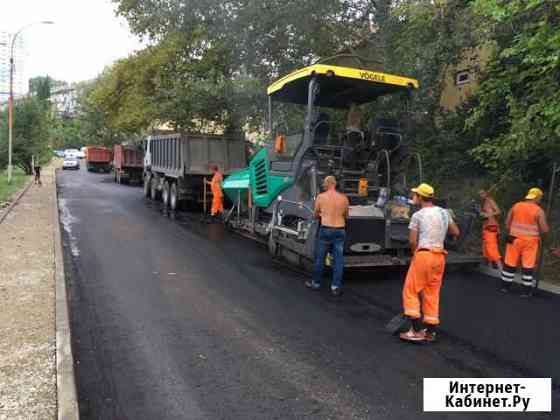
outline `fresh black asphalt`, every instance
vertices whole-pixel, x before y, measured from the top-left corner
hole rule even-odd
[[[173,217],[162,214],[159,206],[144,200],[141,188],[114,184],[110,175],[86,173],[83,169],[78,172],[60,172],[58,178],[59,201],[64,232],[65,266],[70,287],[72,330],[81,419],[373,419],[458,418],[465,419],[554,418],[554,413],[524,415],[490,414],[438,414],[422,412],[423,377],[505,377],[552,376],[557,384],[560,373],[558,358],[558,296],[544,295],[527,302],[514,295],[499,295],[493,280],[469,273],[448,273],[442,296],[444,333],[439,343],[432,345],[408,345],[387,334],[383,326],[399,308],[403,273],[380,271],[347,275],[347,293],[340,299],[332,299],[325,291],[312,292],[303,287],[304,276],[272,261],[262,246],[225,230],[223,226],[200,224],[198,214],[181,213]],[[556,390],[553,395],[553,410],[559,400]]]

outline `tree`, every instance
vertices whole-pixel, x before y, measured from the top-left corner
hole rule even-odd
[[[486,168],[497,174],[531,179],[547,177],[551,161],[560,158],[560,56],[560,5],[557,1],[541,0],[522,1],[516,0],[506,2],[476,0],[476,11],[490,21],[484,34],[496,40],[497,48],[481,86],[478,105],[474,109],[468,123],[469,127],[479,132],[482,143],[472,151],[473,156]]]
[[[52,86],[54,81],[48,76],[39,76],[29,79],[29,90],[30,94],[37,96],[38,99],[42,101],[46,101],[50,99]]]
[[[28,97],[14,101],[13,149],[13,164],[21,168],[28,174],[32,174],[31,159],[34,156],[44,163],[48,159],[50,154],[49,143],[49,116],[45,109],[44,103],[39,99],[35,97]],[[8,159],[7,110],[4,110],[0,115],[0,167],[4,167],[8,164]]]

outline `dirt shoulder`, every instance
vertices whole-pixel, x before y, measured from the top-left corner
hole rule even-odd
[[[56,373],[55,295],[53,221],[55,180],[53,165],[43,170],[43,186],[32,185],[0,225],[0,259],[2,266],[0,273],[0,332],[0,347],[0,419],[55,419],[57,414]]]

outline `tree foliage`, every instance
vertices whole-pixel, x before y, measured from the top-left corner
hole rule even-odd
[[[188,0],[182,1],[144,0],[114,0],[119,15],[125,17],[136,34],[150,40],[150,46],[108,68],[91,87],[82,102],[83,125],[89,120],[98,141],[109,142],[165,124],[177,129],[206,131],[214,129],[235,131],[248,124],[256,128],[263,124],[265,107],[264,90],[268,83],[285,73],[342,51],[356,51],[380,63],[386,71],[416,77],[421,86],[413,105],[409,136],[425,157],[425,163],[432,179],[444,179],[459,172],[490,176],[515,171],[529,177],[535,175],[533,169],[558,154],[558,121],[560,113],[558,86],[559,4],[549,0],[512,1],[492,0],[312,0],[304,2],[292,0]],[[451,112],[444,112],[439,105],[446,75],[480,46],[492,46],[494,53],[488,66],[480,75],[482,88],[468,102]],[[404,118],[403,111],[391,97],[374,105],[369,113]]]
[[[506,2],[477,0],[475,6],[477,12],[488,20],[486,36],[495,39],[498,46],[478,95],[479,102],[468,121],[468,126],[478,131],[480,127],[485,131],[480,134],[483,143],[473,149],[472,154],[480,163],[493,172],[503,174],[513,174],[526,178],[546,177],[550,161],[560,158],[560,5],[557,1],[537,0],[525,1],[515,0]]]
[[[29,80],[29,90],[30,94],[36,96],[40,101],[46,101],[50,100],[53,81],[49,76],[37,76]]]
[[[44,101],[36,97],[28,97],[14,101],[13,149],[12,159],[13,165],[21,167],[28,174],[32,173],[31,162],[32,156],[34,156],[43,162],[47,160],[50,154],[49,141],[50,116],[48,112],[47,105]],[[8,139],[7,108],[0,113],[0,167],[5,167],[8,162]]]

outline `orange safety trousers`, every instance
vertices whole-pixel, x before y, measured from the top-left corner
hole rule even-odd
[[[223,195],[220,190],[220,194],[213,194],[211,209],[211,215],[213,216],[217,214],[222,213],[224,212],[223,201]]]
[[[412,318],[420,318],[422,308],[423,320],[426,324],[437,325],[440,323],[439,318],[439,305],[440,291],[444,273],[446,252],[443,250],[439,251],[418,250],[415,254],[411,263],[406,277],[402,295],[403,299],[404,314]]]
[[[222,179],[221,175],[215,174],[211,181],[211,190],[213,195],[211,209],[211,215],[214,216],[220,213],[224,213],[223,200],[223,193],[221,188],[220,183]]]
[[[498,242],[499,235],[498,230],[496,226],[490,226],[483,229],[482,236],[482,252],[484,257],[490,262],[497,262],[501,261],[501,255],[499,249],[499,240]]]
[[[523,236],[521,237],[516,237],[512,243],[508,243],[506,247],[505,264],[510,267],[516,268],[521,260],[522,269],[532,269],[536,266],[538,253],[540,242],[540,238],[535,236]]]

